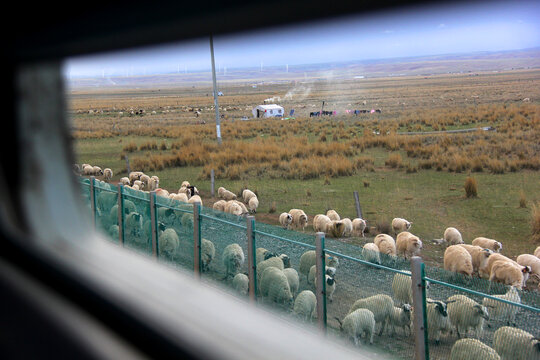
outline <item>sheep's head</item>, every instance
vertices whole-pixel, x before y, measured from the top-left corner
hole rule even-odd
[[[287,217],[287,223],[290,224],[292,223],[293,218],[291,214],[287,213],[286,219]]]
[[[158,228],[160,231],[164,231],[166,228],[164,223],[162,222],[158,222]]]
[[[473,307],[476,313],[483,318],[487,320],[489,319],[489,316],[488,311],[486,307],[479,304],[477,304],[473,306]]]
[[[435,307],[438,312],[444,317],[446,317],[448,316],[447,309],[447,304],[454,302],[455,302],[455,300],[449,301],[446,303],[442,301],[427,300],[428,303],[432,303],[435,304]]]
[[[328,286],[332,286],[336,283],[335,278],[330,276],[326,275],[326,283]]]
[[[409,230],[412,224],[412,222],[406,221],[406,229]]]
[[[531,272],[531,267],[529,266],[524,266],[521,271],[522,271],[523,274],[527,274]]]
[[[502,243],[498,242],[495,242],[494,247],[494,248],[496,252],[500,252],[502,249]]]
[[[290,260],[289,256],[285,254],[282,254],[278,256],[280,257],[283,262],[285,268],[290,268],[291,266]]]
[[[402,310],[406,313],[410,313],[412,309],[412,306],[409,304],[406,304],[402,305]]]
[[[301,215],[300,215],[299,219],[301,224],[303,225],[307,224],[308,220],[307,215],[303,214]]]
[[[416,237],[412,239],[411,242],[412,247],[419,250],[422,249],[423,245],[422,241],[417,237]]]
[[[327,267],[326,271],[326,275],[328,275],[332,277],[334,277],[336,273],[336,268],[334,267]]]

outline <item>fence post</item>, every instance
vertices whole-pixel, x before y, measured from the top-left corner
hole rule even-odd
[[[354,191],[353,193],[355,201],[355,204],[357,216],[358,218],[362,218],[363,220],[363,216],[359,200],[359,196],[357,191]]]
[[[201,203],[196,201],[193,205],[193,211],[194,219],[193,226],[194,248],[194,274],[196,279],[200,279],[201,275],[201,220],[200,215]]]
[[[214,197],[215,193],[215,174],[214,169],[211,169],[211,197]]]
[[[95,177],[91,175],[90,180],[90,198],[92,217],[94,228],[96,225],[96,208],[95,189]]]
[[[415,255],[411,260],[411,281],[414,312],[414,322],[413,324],[415,340],[415,359],[420,360],[429,359],[427,329],[426,299],[424,273],[424,264],[421,258]]]
[[[124,211],[123,206],[123,187],[122,183],[117,185],[118,195],[118,215],[119,237],[119,242],[121,246],[124,246],[124,222],[123,215]]]
[[[257,286],[256,253],[256,240],[254,232],[255,224],[255,216],[246,216],[247,230],[247,241],[248,263],[249,294],[250,301],[254,303],[256,302],[257,290]]]
[[[155,260],[158,258],[158,248],[157,239],[158,235],[157,231],[156,200],[156,192],[155,190],[150,192],[150,205],[151,227],[151,232],[152,254]]]
[[[326,305],[326,284],[325,277],[326,273],[325,268],[325,250],[324,252],[325,244],[325,234],[322,232],[317,232],[316,235],[316,288],[317,308],[317,312],[319,329],[326,335],[327,318]]]

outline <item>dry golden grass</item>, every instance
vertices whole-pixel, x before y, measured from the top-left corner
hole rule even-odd
[[[476,198],[478,195],[478,185],[476,179],[472,177],[467,177],[464,186],[465,191],[467,199],[468,198]]]

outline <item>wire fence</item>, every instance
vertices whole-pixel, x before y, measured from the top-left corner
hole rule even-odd
[[[170,266],[191,271],[202,280],[222,285],[231,294],[268,308],[288,320],[305,324],[314,331],[322,331],[337,341],[370,348],[374,356],[383,358],[456,359],[540,359],[540,346],[536,338],[540,333],[540,296],[535,291],[522,291],[478,278],[470,278],[435,267],[424,266],[417,257],[414,262],[325,237],[323,233],[309,234],[257,222],[252,216],[237,216],[195,204],[187,203],[118,185],[111,185],[92,178],[81,178],[82,196],[91,213],[95,226],[117,244],[152,257]]]

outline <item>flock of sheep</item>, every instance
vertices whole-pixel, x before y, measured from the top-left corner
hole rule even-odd
[[[476,339],[463,339],[471,328],[479,339],[486,319],[506,320],[508,325],[513,325],[518,308],[486,297],[481,304],[464,295],[454,295],[444,300],[427,299],[428,336],[438,344],[442,333],[456,333],[458,338],[451,351],[451,359],[491,359],[540,359],[540,341],[528,332],[511,326],[504,326],[495,331],[492,348]],[[447,246],[444,256],[444,269],[471,277],[476,275],[511,286],[506,294],[494,296],[504,300],[520,303],[520,297],[516,289],[522,289],[529,275],[540,277],[540,247],[532,254],[522,254],[515,261],[501,254],[502,244],[492,239],[476,238],[470,245],[464,244],[460,232],[454,228],[447,228],[441,243]],[[297,271],[292,265],[289,255],[271,252],[263,248],[256,248],[258,293],[263,301],[288,310],[300,319],[310,322],[316,314],[317,273],[314,250],[305,251],[300,258]],[[359,299],[352,305],[343,320],[337,318],[342,332],[357,345],[363,336],[372,345],[376,327],[380,336],[386,330],[395,335],[397,327],[410,333],[413,314],[412,301],[411,277],[397,272],[392,281],[392,296],[381,294]],[[423,242],[409,231],[413,223],[401,218],[396,218],[391,222],[396,238],[386,234],[380,234],[363,246],[362,255],[365,260],[381,264],[381,253],[391,258],[403,257],[407,259],[420,254]],[[193,246],[191,241],[180,240],[180,229],[193,229],[193,216],[167,207],[158,208],[158,235],[160,255],[173,256],[183,246]],[[119,181],[125,186],[140,191],[156,191],[157,196],[186,203],[202,202],[196,187],[184,181],[176,194],[159,187],[159,178],[139,172],[132,172]],[[313,219],[313,229],[334,237],[355,235],[364,237],[366,221],[360,218],[353,219],[341,218],[336,211],[330,210],[325,214],[318,214]],[[242,271],[245,264],[245,256],[242,247],[236,242],[225,247],[221,255],[221,264],[225,269],[225,281],[232,281],[233,288],[241,295],[248,295],[249,279]],[[242,190],[241,202],[232,191],[219,187],[218,192],[219,200],[213,204],[213,209],[240,216],[256,212],[259,202],[256,194],[248,189]],[[132,241],[146,244],[151,237],[148,212],[137,207],[129,200],[124,200],[125,216],[125,236]],[[96,209],[100,225],[106,229],[112,237],[118,237],[118,218],[117,197],[115,193],[103,191],[97,195]],[[279,215],[279,223],[285,228],[305,229],[308,224],[308,217],[302,209],[292,209]],[[336,287],[336,275],[339,263],[337,258],[327,254],[324,278],[327,298],[331,303]],[[216,257],[216,248],[212,240],[202,239],[202,272],[207,271]],[[112,171],[87,164],[73,167],[81,175],[103,176],[104,184],[112,180]],[[300,276],[304,276],[309,288],[299,292]],[[192,251],[185,251],[191,257]]]

